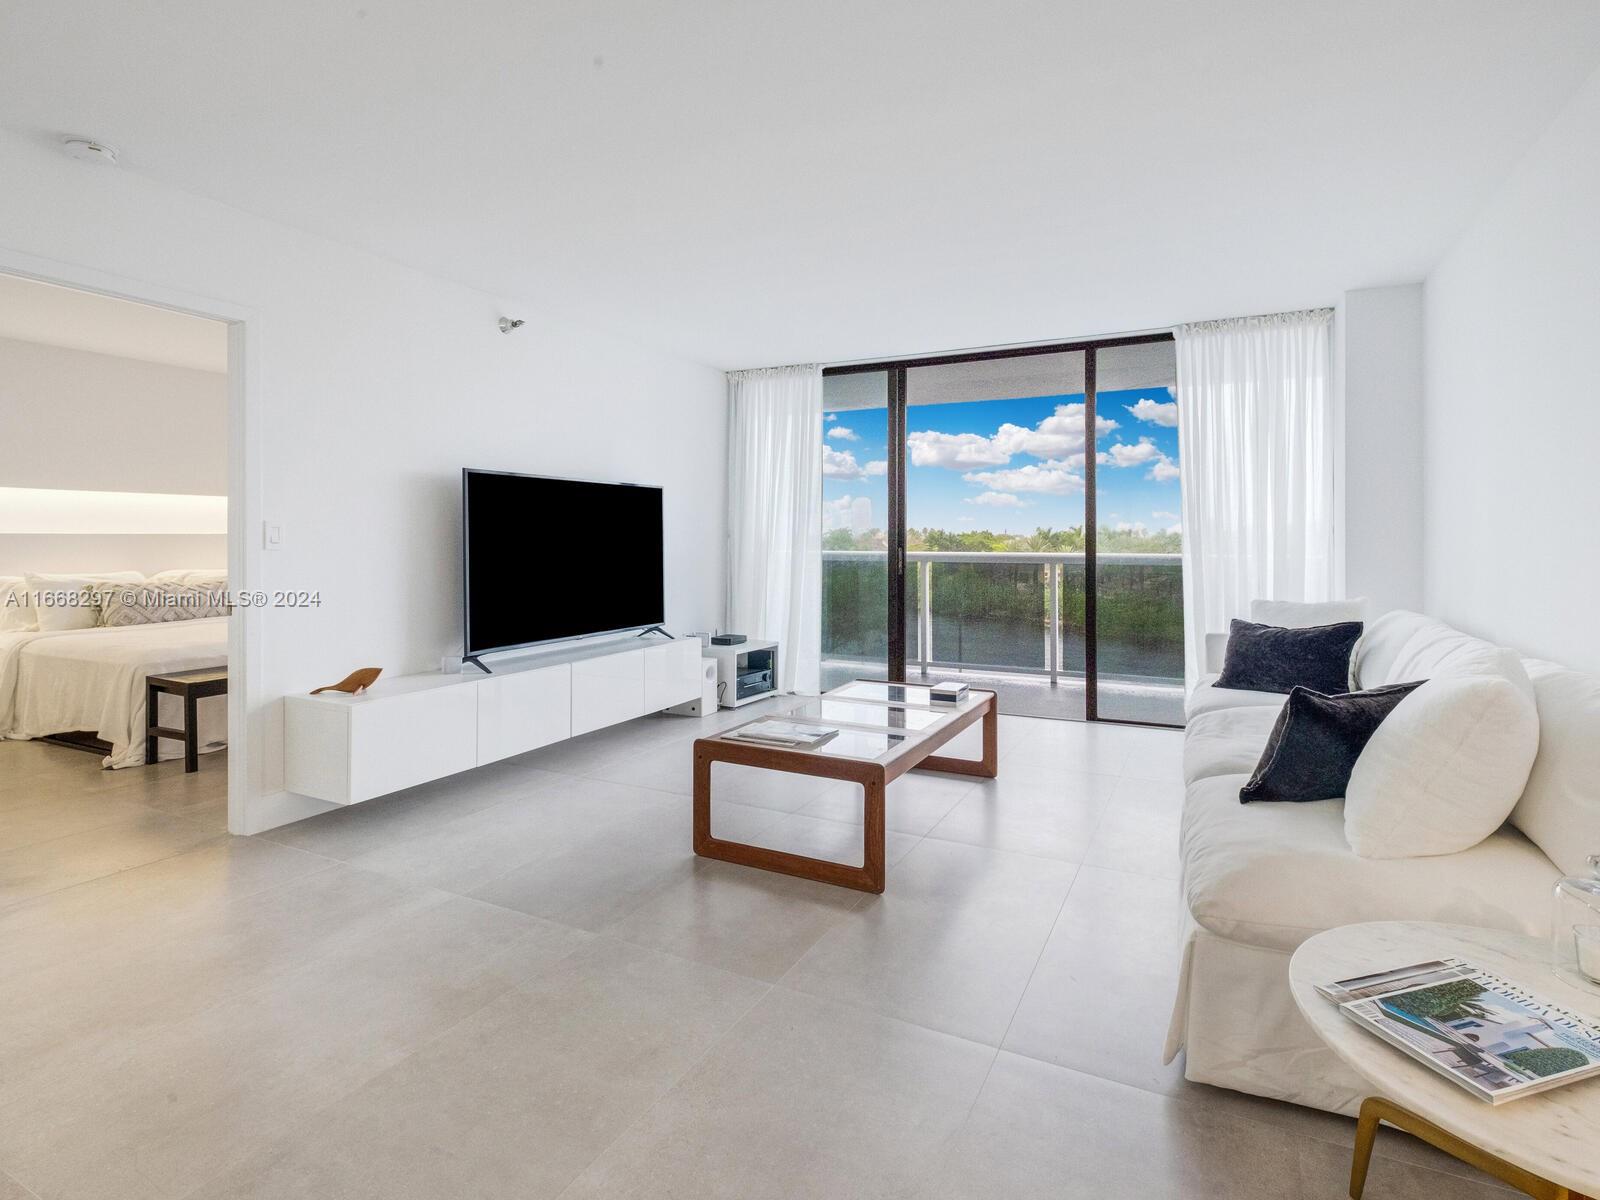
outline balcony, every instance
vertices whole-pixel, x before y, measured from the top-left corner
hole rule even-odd
[[[953,677],[998,691],[1002,713],[1083,720],[1085,713],[1085,556],[1081,553],[980,553],[913,551],[907,553],[907,668],[909,677]],[[1099,716],[1106,718],[1172,724],[1182,724],[1184,659],[1181,555],[1174,554],[1104,553],[1097,555]],[[887,655],[886,554],[881,551],[823,551],[823,687],[832,687],[858,675],[883,673]]]

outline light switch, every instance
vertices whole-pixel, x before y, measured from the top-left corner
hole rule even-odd
[[[282,548],[284,543],[284,533],[283,528],[280,524],[272,522],[263,522],[263,549],[268,550],[278,550]]]

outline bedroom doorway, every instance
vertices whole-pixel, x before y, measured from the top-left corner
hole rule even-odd
[[[0,259],[0,409],[8,413],[10,436],[0,442],[0,853],[23,859],[36,852],[54,861],[12,874],[43,891],[87,881],[107,861],[123,870],[228,831],[239,755],[229,751],[244,705],[228,679],[243,620],[231,614],[230,497],[241,474],[234,423],[242,405],[237,317],[195,311],[182,298],[150,295],[87,271],[73,280]],[[22,898],[0,885],[0,903]]]

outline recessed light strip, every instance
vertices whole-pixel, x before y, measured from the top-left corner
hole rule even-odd
[[[227,534],[227,496],[0,487],[0,534],[117,535]]]

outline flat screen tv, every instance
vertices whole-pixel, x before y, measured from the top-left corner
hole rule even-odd
[[[464,627],[465,656],[469,658],[561,639],[646,628],[664,623],[662,492],[660,488],[471,469],[463,469]]]

